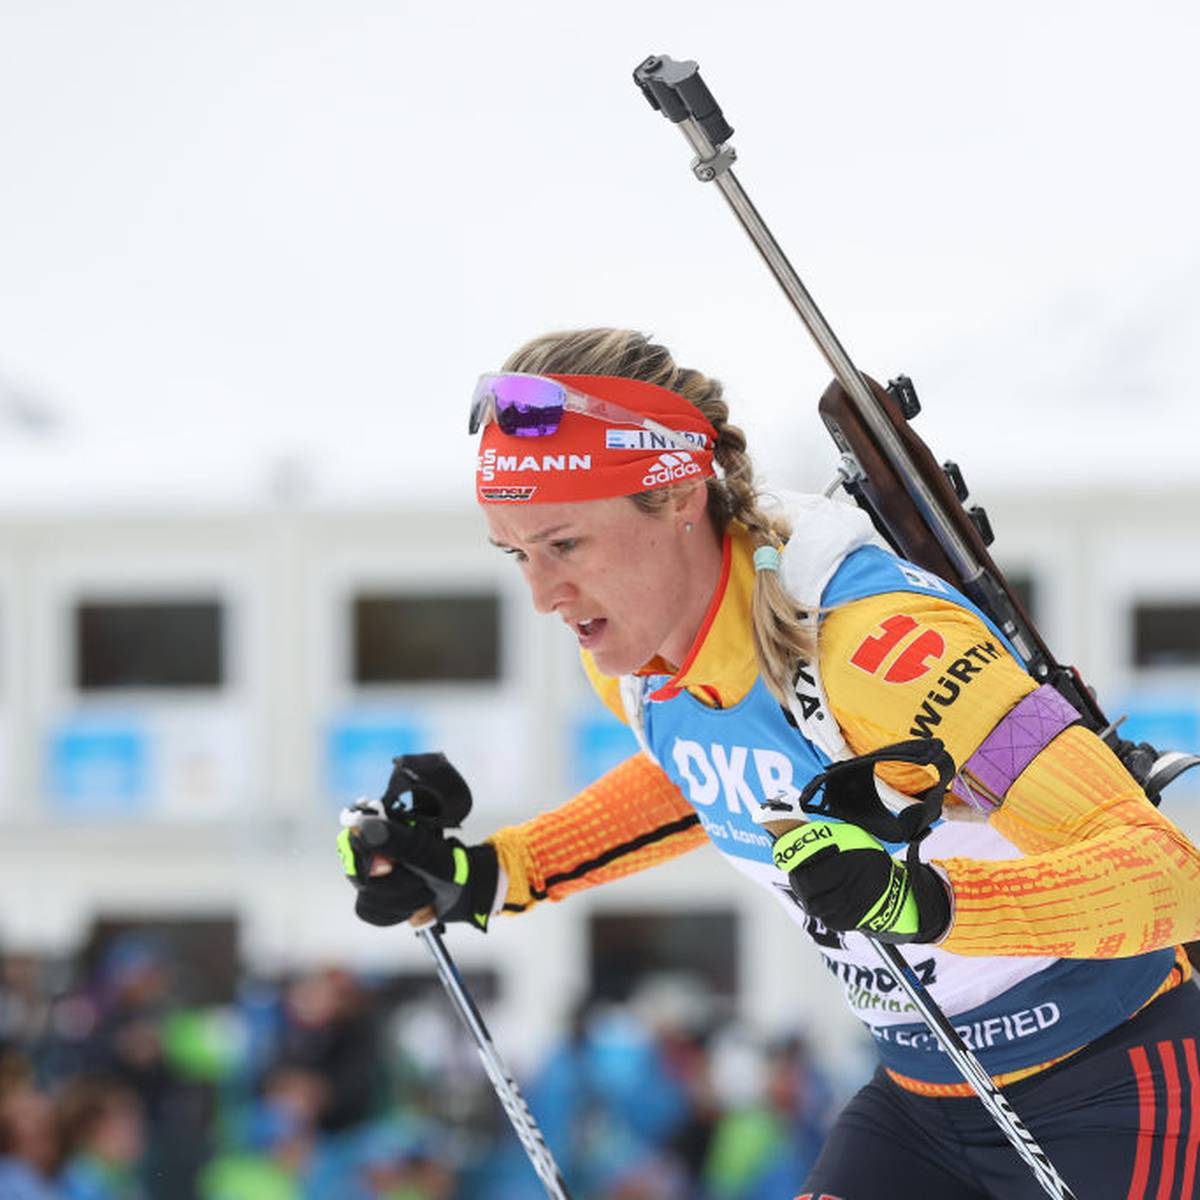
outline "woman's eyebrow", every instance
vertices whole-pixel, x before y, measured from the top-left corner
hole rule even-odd
[[[566,524],[560,524],[543,530],[524,539],[529,544],[539,543],[548,540],[570,526]],[[501,542],[489,537],[489,541],[492,545],[502,549],[509,548],[506,543]]]
[[[564,530],[568,529],[569,525],[564,523],[551,527],[531,536],[527,540],[532,543],[542,542],[548,540]]]

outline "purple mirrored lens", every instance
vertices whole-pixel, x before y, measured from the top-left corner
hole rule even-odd
[[[510,436],[525,437],[540,437],[549,436],[557,432],[563,416],[566,396],[563,388],[555,381],[536,377],[511,375],[496,377],[491,384],[495,407],[495,419],[502,432]]]

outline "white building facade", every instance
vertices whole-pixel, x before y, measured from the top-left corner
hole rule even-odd
[[[357,922],[334,848],[338,808],[359,795],[381,792],[394,754],[441,748],[461,767],[476,795],[466,839],[553,806],[634,748],[631,737],[591,697],[567,631],[531,611],[518,570],[486,544],[479,515],[459,510],[280,511],[215,514],[11,516],[0,521],[0,949],[69,957],[88,941],[97,922],[215,918],[234,922],[242,968],[263,975],[329,962],[382,972],[425,972],[424,951],[405,929],[379,930]],[[1200,741],[1200,491],[1157,496],[988,497],[998,561],[1029,589],[1038,625],[1060,658],[1079,663],[1112,718],[1129,712],[1129,732],[1193,750]],[[498,919],[487,936],[455,932],[451,945],[464,968],[494,971],[500,988],[493,1015],[517,1058],[532,1056],[591,982],[617,929],[642,929],[644,966],[698,975],[752,1025],[780,1033],[816,1022],[835,1039],[854,1037],[834,987],[807,946],[782,953],[794,927],[706,849],[666,866],[515,919]],[[1167,794],[1167,811],[1195,836],[1200,830],[1200,780],[1184,779]]]

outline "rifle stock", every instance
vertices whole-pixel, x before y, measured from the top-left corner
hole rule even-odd
[[[911,487],[879,445],[850,396],[837,380],[832,381],[819,400],[819,413],[839,450],[859,467],[843,486],[871,518],[878,531],[900,555],[953,584],[978,604],[1016,644],[1033,676],[1056,687],[1080,711],[1089,727],[1098,732],[1107,729],[1109,722],[1076,669],[1058,663],[1039,633],[1025,606],[989,553],[988,545],[947,475],[926,444],[912,428],[895,395],[872,378],[862,376],[901,441],[914,468],[932,494],[945,519],[968,546],[981,571],[974,578],[963,578],[911,496]]]
[[[841,452],[854,458],[862,474],[846,481],[844,486],[871,518],[880,534],[903,556],[939,576],[961,585],[963,581],[910,497],[903,480],[871,434],[845,389],[834,379],[822,394],[819,404],[819,414]],[[985,568],[992,565],[982,538],[961,509],[943,472],[937,466],[925,443],[912,431],[894,396],[868,375],[863,377],[933,490],[938,501],[955,519],[960,532]]]

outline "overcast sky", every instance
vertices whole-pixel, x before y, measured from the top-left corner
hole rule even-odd
[[[1143,486],[1195,481],[1200,405],[1192,374],[1200,330],[1200,169],[1197,165],[1200,11],[1196,4],[793,2],[430,3],[270,0],[0,0],[0,508],[263,502],[281,471],[306,478],[312,503],[470,499],[472,454],[463,426],[472,381],[528,337],[550,328],[622,323],[658,334],[684,363],[722,377],[772,483],[818,486],[835,460],[815,408],[829,373],[716,191],[693,180],[684,139],[644,103],[629,76],[649,52],[696,59],[735,129],[739,176],[861,368],[883,378],[904,369],[918,381],[933,448],[968,465],[972,481],[1012,483],[1065,459],[1068,481]],[[54,430],[31,429],[21,404],[53,410]]]

